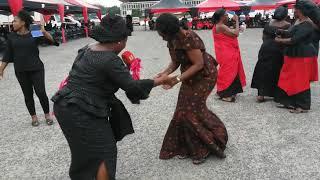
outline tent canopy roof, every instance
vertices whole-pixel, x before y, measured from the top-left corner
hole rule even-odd
[[[276,8],[277,4],[278,3],[274,0],[253,0],[253,1],[247,4],[246,6],[248,6],[252,8],[250,9],[257,10],[265,10],[272,9]]]
[[[86,7],[92,9],[100,9],[97,7],[92,5],[80,0],[64,0],[69,3],[77,6]]]
[[[199,9],[199,11],[204,12],[213,11],[223,7],[229,10],[239,10],[241,5],[231,0],[208,0],[201,3],[197,6]]]
[[[160,2],[154,5],[149,8],[150,9],[152,13],[170,12],[184,12],[188,11],[190,7],[186,5],[179,0],[161,0]]]

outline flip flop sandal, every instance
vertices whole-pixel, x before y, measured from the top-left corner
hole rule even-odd
[[[307,110],[302,109],[298,108],[300,109],[294,109],[290,110],[290,113],[299,114],[303,113],[307,113],[309,111]]]
[[[47,126],[48,125],[50,125],[48,126],[53,125],[53,120],[51,119],[46,119]]]
[[[36,127],[40,125],[39,121],[37,120],[33,121],[32,121],[31,125],[34,127]]]

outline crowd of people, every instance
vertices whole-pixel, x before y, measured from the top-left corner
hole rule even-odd
[[[246,77],[242,62],[238,39],[240,28],[239,18],[236,14],[232,19],[234,25],[230,26],[227,11],[223,8],[216,11],[212,19],[212,29],[216,59],[208,53],[204,44],[199,36],[172,14],[165,13],[160,15],[154,24],[154,28],[167,44],[171,58],[169,66],[151,79],[134,80],[124,62],[118,55],[126,46],[127,40],[132,31],[126,22],[120,16],[105,16],[99,25],[93,27],[91,36],[96,42],[80,49],[71,69],[65,86],[61,89],[51,98],[54,103],[54,113],[71,150],[71,162],[69,173],[71,180],[114,180],[116,175],[117,151],[116,143],[122,140],[125,136],[134,132],[130,116],[125,107],[115,94],[121,88],[133,104],[148,98],[151,90],[158,86],[168,90],[181,83],[176,109],[164,138],[160,154],[160,159],[169,159],[176,156],[180,159],[191,158],[194,165],[201,164],[211,155],[221,158],[226,158],[225,150],[228,142],[228,135],[226,127],[219,117],[207,108],[206,100],[217,84],[217,94],[220,100],[232,103],[236,101],[237,94],[242,93],[246,82]],[[318,80],[318,57],[320,30],[320,17],[314,15],[320,10],[308,0],[298,0],[295,6],[295,23],[292,25],[286,21],[288,14],[288,8],[282,6],[276,9],[271,21],[267,23],[263,31],[263,39],[253,77],[251,87],[258,90],[257,102],[264,102],[271,96],[278,103],[278,107],[290,109],[291,113],[307,113],[311,107],[311,98],[310,83]],[[13,62],[16,76],[21,86],[27,108],[31,116],[33,126],[39,126],[39,121],[35,110],[33,91],[37,93],[45,115],[46,123],[52,126],[53,120],[49,112],[49,101],[46,93],[44,79],[44,66],[39,57],[38,39],[32,37],[29,27],[33,20],[27,12],[21,10],[14,20],[13,25],[14,32],[8,35],[7,47],[0,68],[0,78],[2,79],[8,63]],[[58,45],[49,32],[42,28],[41,30],[47,43]],[[180,75],[176,75],[175,71],[180,67]]]

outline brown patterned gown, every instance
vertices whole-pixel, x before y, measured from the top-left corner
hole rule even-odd
[[[160,159],[169,159],[178,155],[192,157],[192,159],[198,159],[205,158],[208,154],[210,152],[207,145],[214,143],[223,150],[225,150],[228,138],[227,131],[222,121],[211,111],[207,108],[206,101],[209,95],[212,91],[216,83],[217,77],[216,61],[212,56],[206,53],[204,43],[197,34],[191,31],[188,31],[185,37],[180,39],[176,39],[169,42],[168,45],[173,62],[174,61],[180,65],[181,73],[185,72],[192,64],[186,52],[193,49],[199,49],[202,51],[204,60],[204,68],[191,78],[183,82],[180,89],[178,100],[175,112],[165,136],[160,154]]]

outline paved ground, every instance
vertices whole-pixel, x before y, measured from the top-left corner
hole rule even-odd
[[[312,110],[309,114],[293,115],[285,110],[275,108],[273,101],[262,104],[255,103],[255,91],[247,87],[235,105],[218,101],[212,94],[208,101],[208,106],[224,121],[229,133],[230,138],[226,152],[228,157],[224,160],[209,158],[207,162],[199,166],[192,165],[191,161],[174,159],[165,161],[157,159],[166,129],[174,112],[178,91],[178,87],[170,91],[165,91],[159,88],[152,91],[151,97],[140,105],[131,105],[121,91],[118,96],[123,100],[132,116],[136,133],[125,138],[122,142],[118,143],[119,154],[117,179],[172,180],[253,179],[320,179],[320,135],[319,131],[320,101],[320,90],[319,83],[315,83],[312,89]],[[28,180],[39,179],[68,179],[68,170],[70,159],[68,146],[56,122],[54,126],[49,127],[42,121],[40,127],[36,128],[31,127],[30,122],[21,91],[14,74],[12,66],[8,67],[4,80],[0,82],[0,105],[1,109],[0,144],[0,179],[24,179]],[[169,57],[165,42],[161,40],[155,32],[136,31],[129,41],[128,48],[143,60],[143,78],[152,77],[166,66],[169,61]],[[41,48],[41,54],[46,70],[47,89],[49,96],[53,95],[59,83],[68,72],[78,49],[92,40],[83,39],[70,42],[59,47]],[[253,70],[257,57],[258,50],[261,43],[261,29],[256,30],[248,30],[239,37],[248,83],[250,84]],[[210,31],[198,32],[204,40],[210,53],[212,53],[212,40]],[[37,100],[37,111],[42,114],[41,109]]]

